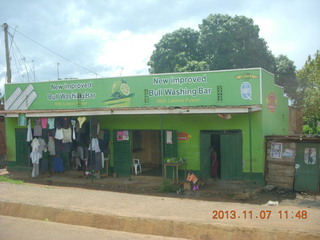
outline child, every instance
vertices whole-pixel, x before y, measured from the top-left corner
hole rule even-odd
[[[199,188],[198,184],[198,180],[196,176],[193,172],[194,171],[190,170],[187,177],[187,181],[192,182],[193,184],[193,190],[198,190]]]

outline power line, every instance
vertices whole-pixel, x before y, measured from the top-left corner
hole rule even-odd
[[[18,46],[16,42],[11,34],[9,34],[11,38],[11,51],[12,55],[15,60],[16,66],[18,68],[18,72],[20,79],[21,80],[22,80],[21,77],[20,72],[25,72],[28,82],[32,81],[30,79],[29,72],[32,71],[30,66],[28,62],[26,57],[24,56],[23,55]],[[33,73],[34,77],[34,81],[36,81],[36,77],[34,71]],[[19,59],[19,64],[17,63],[17,59]],[[16,52],[17,53],[19,57],[16,56]],[[20,66],[21,70],[20,71],[19,68]],[[25,70],[23,70],[23,68],[24,67]],[[21,66],[23,65],[23,67]]]
[[[15,32],[19,33],[21,35],[31,41],[35,43],[54,54],[63,59],[74,64],[75,65],[76,65],[81,68],[87,70],[87,71],[92,73],[96,75],[97,76],[104,77],[99,74],[85,67],[84,67],[77,63],[57,53],[47,47],[25,35],[19,31],[15,29]],[[8,26],[11,28],[13,28],[10,25]]]

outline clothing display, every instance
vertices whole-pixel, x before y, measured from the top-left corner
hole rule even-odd
[[[30,153],[30,157],[33,165],[32,176],[33,177],[35,177],[39,175],[39,160],[41,156],[40,156],[41,154],[37,151],[33,151]]]
[[[72,142],[72,132],[71,128],[66,129],[62,128],[63,136],[62,143],[67,143]]]
[[[35,121],[34,132],[34,136],[42,136],[42,131],[41,122],[40,118],[38,119],[33,120]]]
[[[31,122],[30,118],[28,121],[27,134],[27,142],[31,142],[33,138],[32,135]]]
[[[64,172],[63,159],[59,157],[55,157],[53,160],[53,171],[56,172]]]
[[[72,128],[72,140],[76,140],[76,120],[71,120]]]
[[[49,129],[54,129],[55,127],[55,118],[48,118],[48,121]]]
[[[82,126],[86,119],[86,117],[78,117],[77,119],[79,123],[80,128],[82,128]]]
[[[27,140],[30,144],[30,158],[33,166],[32,173],[32,177],[38,176],[40,167],[43,172],[48,171],[52,171],[56,173],[61,173],[73,166],[72,169],[79,169],[80,165],[84,171],[91,170],[100,171],[104,166],[104,154],[109,154],[109,132],[100,129],[100,124],[97,118],[94,118],[90,123],[86,121],[86,117],[79,117],[71,119],[68,117],[44,118],[28,119]],[[31,121],[35,123],[32,133],[32,126]],[[76,163],[76,168],[72,164]]]
[[[38,140],[39,142],[39,146],[38,151],[41,155],[40,159],[41,157],[42,159],[43,153],[43,151],[47,150],[46,149],[46,144],[44,139],[43,138],[39,138]]]
[[[57,127],[55,134],[55,138],[59,140],[62,140],[64,137],[62,128],[58,129]]]
[[[32,141],[31,145],[32,149],[32,153],[33,152],[37,151],[37,153],[40,145],[40,144],[38,139],[36,138],[35,137]]]
[[[53,137],[49,136],[48,141],[48,150],[50,155],[54,155],[56,154],[55,151],[55,142]]]
[[[99,141],[98,138],[92,138],[91,146],[89,146],[89,150],[91,150],[95,152],[101,152],[99,145]]]
[[[41,127],[44,129],[46,129],[48,125],[48,118],[41,118]]]

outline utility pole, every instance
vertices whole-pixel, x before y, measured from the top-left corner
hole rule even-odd
[[[10,58],[9,50],[8,37],[8,25],[9,24],[5,23],[3,25],[5,40],[5,44],[6,58],[7,76],[7,83],[11,83],[11,75]]]
[[[59,67],[60,63],[57,63],[57,80],[60,80],[59,71]]]

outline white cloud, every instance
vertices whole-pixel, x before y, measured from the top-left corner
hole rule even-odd
[[[162,34],[134,34],[128,30],[124,30],[118,34],[113,34],[110,38],[105,44],[97,60],[100,65],[111,66],[113,71],[109,75],[119,75],[121,71],[121,75],[133,75],[137,72],[143,74],[147,74],[147,63],[154,49],[154,43],[160,40]]]

